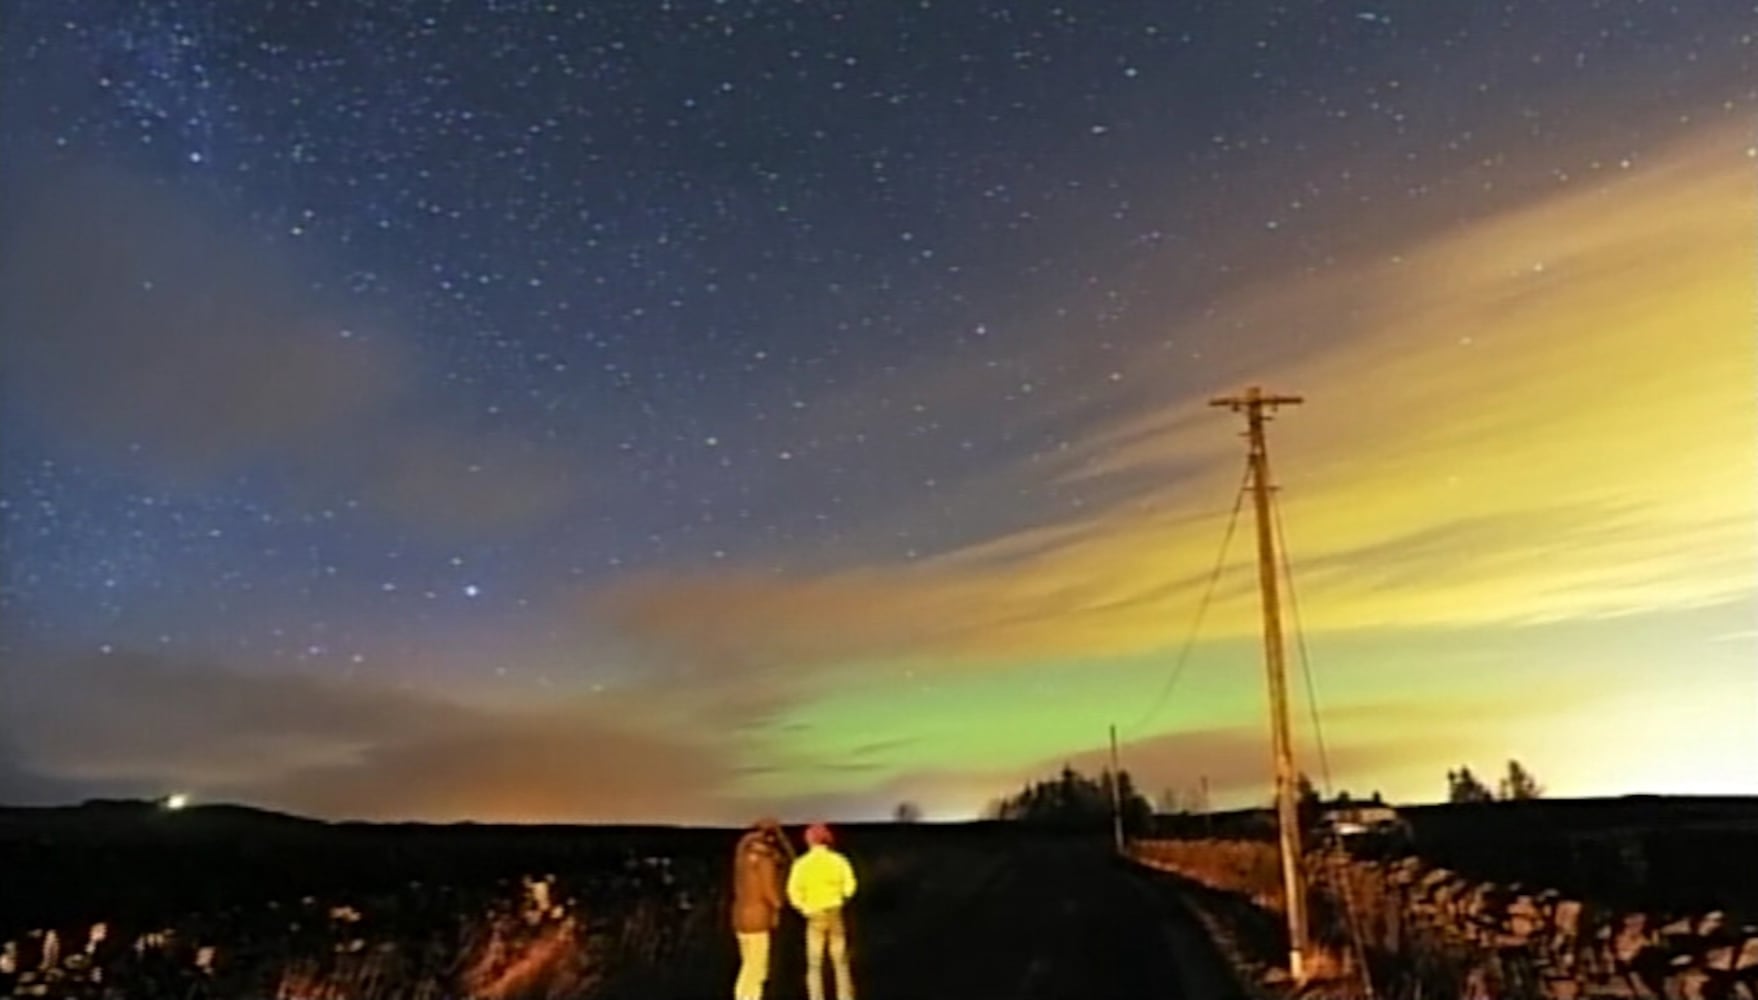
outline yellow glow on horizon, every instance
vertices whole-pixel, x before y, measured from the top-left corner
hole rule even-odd
[[[1658,698],[1652,690],[1607,692],[1587,705],[1571,705],[1543,723],[1518,734],[1520,742],[1505,744],[1525,761],[1542,761],[1541,781],[1567,795],[1584,797],[1626,794],[1637,791],[1684,795],[1758,795],[1758,735],[1751,724],[1758,707],[1758,685],[1748,676],[1707,678],[1694,674],[1691,683]]]

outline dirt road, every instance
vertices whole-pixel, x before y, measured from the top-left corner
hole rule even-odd
[[[856,986],[861,1000],[1098,1000],[1152,998],[1159,1000],[1228,1000],[1240,994],[1210,942],[1162,886],[1116,861],[1102,846],[1084,842],[1012,839],[899,846],[847,844],[863,882],[858,903],[849,911]],[[737,963],[731,935],[702,922],[688,947],[642,983],[620,983],[617,994],[709,1000],[729,997]],[[774,945],[769,1000],[797,1000],[804,997],[801,925],[786,917]]]

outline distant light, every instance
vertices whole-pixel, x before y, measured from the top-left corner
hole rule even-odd
[[[481,592],[480,588],[474,584],[466,584],[463,589],[465,596],[474,598],[478,596]]]
[[[163,803],[165,809],[173,811],[181,810],[189,805],[190,800],[188,795],[181,793],[175,793],[166,797]]]

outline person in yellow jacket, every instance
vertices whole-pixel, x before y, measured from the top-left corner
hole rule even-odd
[[[847,934],[842,907],[856,892],[856,878],[848,859],[833,848],[834,838],[829,828],[820,822],[808,827],[805,837],[809,849],[792,863],[785,890],[789,901],[805,918],[806,940],[807,992],[809,1000],[823,1000],[823,957],[827,951],[833,967],[837,1000],[854,1000],[855,995],[849,961]]]

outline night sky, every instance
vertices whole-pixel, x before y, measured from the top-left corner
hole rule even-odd
[[[1557,795],[1758,791],[1758,340],[1758,6],[1748,3],[1165,3],[399,0],[393,2],[14,0],[0,12],[0,553],[0,801],[48,802],[177,791],[330,817],[713,821],[886,815],[902,799],[954,818],[1067,761],[1096,766],[1113,722],[1147,791],[1210,785],[1217,806],[1264,801],[1270,778],[1248,521],[1184,669],[1168,684],[1222,540],[1244,459],[1239,419],[1204,402],[1253,382],[1308,398],[1272,425],[1272,454],[1332,780],[1341,788],[1432,801],[1460,762],[1491,774],[1517,756]],[[1303,767],[1321,771],[1303,699]]]

